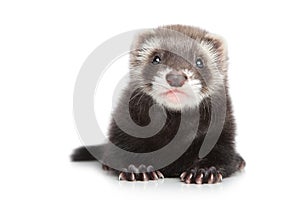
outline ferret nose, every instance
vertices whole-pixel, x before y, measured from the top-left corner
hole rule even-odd
[[[187,79],[187,78],[183,73],[176,71],[172,71],[166,75],[166,79],[170,86],[175,87],[180,87],[184,84]]]

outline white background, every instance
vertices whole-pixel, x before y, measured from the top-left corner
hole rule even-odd
[[[213,199],[245,199],[278,197],[292,199],[299,199],[299,135],[299,107],[300,66],[299,62],[300,32],[299,24],[300,14],[297,1],[186,1],[116,1],[110,0],[108,4],[103,1],[49,1],[48,3],[40,1],[1,1],[0,6],[0,149],[0,199],[102,199],[106,198],[131,199],[153,199],[158,197],[199,199],[206,197]],[[81,145],[73,119],[72,106],[72,97],[76,77],[84,60],[97,46],[114,35],[137,28],[149,28],[161,25],[178,23],[198,26],[223,36],[227,40],[230,60],[229,82],[238,126],[237,148],[246,160],[247,164],[245,172],[228,179],[217,185],[186,185],[175,179],[157,182],[139,183],[117,182],[116,177],[112,177],[101,170],[97,163],[70,163],[69,156],[73,148]],[[109,108],[97,114],[99,120],[105,121],[109,115]],[[111,102],[111,97],[103,93],[102,98],[108,98],[107,102]],[[123,67],[127,67],[126,60]]]

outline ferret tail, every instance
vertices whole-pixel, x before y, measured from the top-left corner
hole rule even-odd
[[[101,160],[102,156],[103,156],[105,145],[96,145],[94,146],[83,146],[76,149],[75,149],[71,155],[71,161],[88,161]]]

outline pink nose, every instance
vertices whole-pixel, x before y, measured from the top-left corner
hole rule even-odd
[[[166,75],[166,79],[170,86],[175,87],[180,87],[184,84],[187,79],[187,78],[183,73],[176,71],[172,71]]]

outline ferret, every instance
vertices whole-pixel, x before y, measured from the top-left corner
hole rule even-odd
[[[183,25],[167,25],[142,32],[134,39],[130,53],[129,82],[123,92],[113,113],[108,133],[109,143],[100,145],[83,147],[76,149],[71,156],[72,161],[80,161],[97,160],[101,161],[104,168],[113,171],[121,180],[134,181],[142,181],[155,180],[166,177],[178,178],[183,182],[189,184],[212,184],[220,182],[234,173],[241,170],[245,167],[245,161],[235,150],[235,131],[236,127],[230,97],[228,91],[228,80],[227,75],[228,61],[226,44],[222,38],[199,28]],[[201,147],[208,143],[207,152]]]

